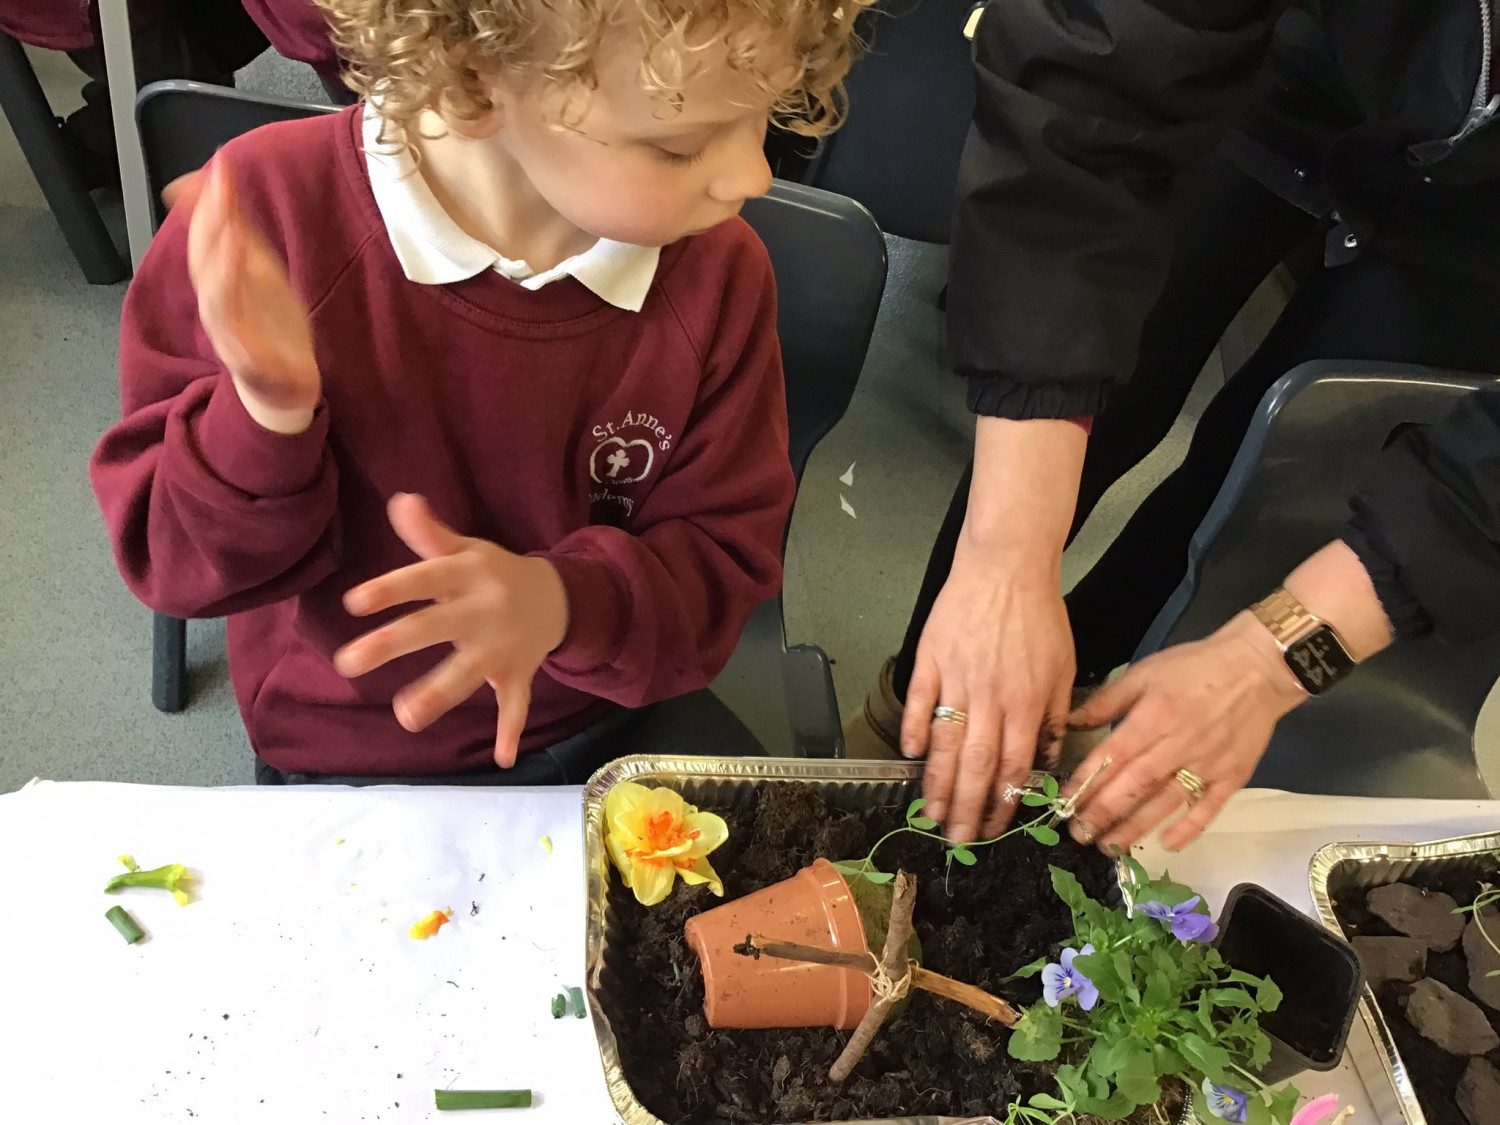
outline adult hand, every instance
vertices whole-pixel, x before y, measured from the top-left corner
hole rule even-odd
[[[246,410],[261,425],[278,433],[301,433],[310,425],[322,391],[306,312],[291,283],[283,260],[243,215],[228,166],[216,158],[204,172],[174,181],[163,194],[170,207],[189,210],[188,266],[197,297],[199,316],[214,351],[232,378]]]
[[[1178,850],[1196,838],[1251,776],[1267,746],[1277,720],[1307,697],[1285,665],[1270,633],[1247,610],[1203,641],[1178,645],[1149,656],[1095,694],[1070,718],[1070,725],[1090,730],[1123,719],[1075,772],[1062,794],[1069,797],[1108,762],[1078,802],[1070,830],[1079,842],[1097,840],[1103,849],[1128,849],[1186,807],[1187,811],[1161,838],[1166,849]],[[1204,792],[1194,805],[1176,773],[1185,768],[1203,780]]]
[[[1073,680],[1074,656],[1060,582],[1061,555],[1074,508],[1086,441],[1085,429],[1070,421],[1042,420],[1020,421],[983,417],[977,421],[973,476],[964,524],[949,575],[920,638],[905,704],[900,746],[907,757],[928,757],[924,788],[929,812],[955,841],[972,840],[978,827],[986,837],[996,835],[1012,816],[1013,803],[1005,798],[1007,786],[1024,786],[1040,742],[1060,742]],[[937,705],[966,713],[966,724],[932,720]]]
[[[974,839],[976,826],[985,838],[998,834],[1012,815],[1013,804],[1004,798],[1007,786],[1025,786],[1041,738],[1052,743],[1061,737],[1074,677],[1074,653],[1056,569],[1005,559],[983,559],[961,545],[919,642],[904,711],[901,751],[909,757],[927,756],[924,786],[928,814],[945,825],[945,833],[956,842]],[[933,708],[941,704],[967,713],[966,724],[932,720]]]
[[[493,688],[499,709],[494,758],[503,769],[515,763],[529,708],[532,679],[547,656],[563,642],[569,624],[566,591],[556,569],[545,559],[517,556],[488,541],[461,536],[437,520],[421,496],[397,493],[387,506],[393,530],[423,561],[390,572],[350,590],[343,599],[350,613],[360,617],[412,601],[433,602],[350,642],[335,654],[335,666],[349,678],[364,674],[394,659],[438,644],[450,643],[455,651],[428,674],[399,691],[392,703],[397,719],[407,730],[418,732],[469,697],[487,682]]]

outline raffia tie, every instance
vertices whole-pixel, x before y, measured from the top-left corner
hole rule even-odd
[[[868,974],[876,1001],[891,1005],[895,1004],[907,996],[912,986],[914,971],[918,964],[914,959],[907,963],[907,972],[900,978],[894,981],[886,971],[883,964],[878,963],[873,971]]]

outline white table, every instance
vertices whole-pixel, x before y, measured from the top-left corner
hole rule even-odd
[[[540,1098],[533,1111],[509,1111],[506,1120],[606,1125],[614,1121],[589,1020],[551,1020],[549,998],[583,979],[583,875],[580,790],[263,788],[210,790],[89,783],[36,783],[0,799],[0,859],[5,865],[0,929],[0,1123],[107,1120],[118,1124],[204,1121],[216,1125],[433,1121],[433,1088],[532,1088]],[[1418,840],[1495,829],[1500,802],[1386,801],[1318,798],[1251,790],[1237,797],[1203,841],[1176,857],[1143,848],[1142,861],[1202,890],[1216,908],[1233,883],[1255,880],[1310,913],[1306,874],[1310,854],[1326,841],[1366,839]],[[125,851],[146,867],[180,861],[202,873],[200,900],[180,909],[162,892],[101,893]],[[1373,1122],[1360,1082],[1348,1066],[1298,1081],[1305,1093],[1339,1092]],[[116,902],[128,906],[151,938],[128,947],[102,917]],[[432,909],[452,906],[455,920],[426,943],[409,939],[406,927]]]
[[[0,903],[0,1122],[206,1122],[212,1125],[420,1122],[449,1118],[434,1111],[434,1088],[534,1089],[538,1108],[505,1116],[540,1123],[603,1125],[614,1120],[589,1019],[551,1018],[550,999],[568,986],[582,986],[584,901],[580,791],[536,790],[393,788],[192,789],[88,783],[40,783],[0,798],[0,860],[7,870]],[[200,900],[180,909],[160,890],[102,894],[120,853],[132,853],[144,868],[181,861],[202,874]],[[126,906],[150,937],[129,947],[103,917],[116,903]],[[453,921],[427,942],[410,939],[407,927],[433,909],[453,907]]]

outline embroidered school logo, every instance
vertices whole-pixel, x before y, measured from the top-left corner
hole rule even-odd
[[[650,443],[643,439],[626,440],[616,436],[610,436],[601,441],[591,453],[589,467],[591,479],[598,484],[632,484],[643,480],[649,475],[654,464],[655,455]]]
[[[640,496],[639,491],[625,487],[645,481],[653,471],[659,453],[665,453],[672,448],[674,437],[656,416],[643,412],[627,411],[620,419],[592,426],[591,434],[598,442],[589,455],[588,472],[594,486],[589,493],[590,506],[595,507],[595,516],[612,523],[621,516],[630,518]]]

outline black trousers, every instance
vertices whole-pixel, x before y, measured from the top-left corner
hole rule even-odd
[[[1147,628],[1185,575],[1188,545],[1221,486],[1261,400],[1276,379],[1303,362],[1322,359],[1400,362],[1500,373],[1500,278],[1494,288],[1388,260],[1372,251],[1345,265],[1316,268],[1300,287],[1261,346],[1204,409],[1183,464],[1151,493],[1102,557],[1067,597],[1081,683],[1093,683],[1132,657]],[[1300,242],[1318,235],[1316,220],[1281,200],[1221,157],[1213,157],[1185,187],[1174,260],[1160,298],[1145,326],[1132,381],[1113,393],[1090,438],[1070,541],[1106,491],[1165,438],[1221,335],[1257,286]],[[972,465],[960,481],[936,541],[895,669],[895,690],[904,699],[922,629],[950,569],[967,502]]]
[[[133,33],[132,44],[138,86],[144,87],[154,81],[179,78],[226,86],[234,85],[234,71],[250,63],[270,45],[237,0],[176,0],[159,23]],[[80,149],[78,153],[95,184],[101,186],[118,177],[108,82],[102,45],[69,52],[70,59],[91,79],[83,88],[84,105],[67,118],[65,134]]]
[[[705,689],[636,710],[621,708],[581,732],[549,747],[523,754],[511,770],[492,768],[472,773],[400,777],[312,775],[280,771],[257,757],[255,761],[255,781],[270,785],[316,783],[364,786],[380,784],[494,786],[582,785],[607,762],[636,753],[658,757],[701,756],[764,756],[765,751],[747,727],[710,691]]]

